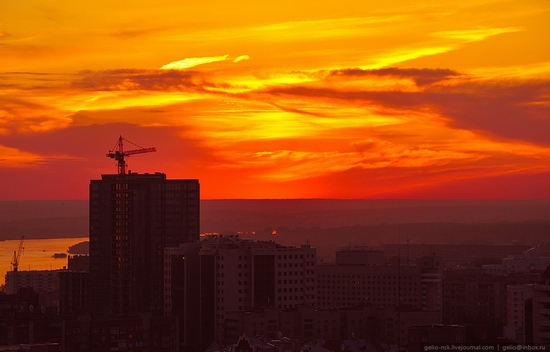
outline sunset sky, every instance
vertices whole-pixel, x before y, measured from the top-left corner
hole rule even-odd
[[[165,172],[169,178],[199,178],[202,199],[245,198],[370,198],[485,199],[550,198],[550,0],[493,0],[287,1],[216,0],[200,1],[90,1],[0,1],[0,199],[87,199],[89,181],[117,171],[115,161],[105,156],[121,136],[141,147],[155,147],[157,152],[127,157],[128,168],[135,172]],[[126,150],[137,146],[125,141]]]

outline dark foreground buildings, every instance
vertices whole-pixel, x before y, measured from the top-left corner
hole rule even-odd
[[[397,350],[401,347],[421,351],[424,344],[449,342],[482,345],[512,341],[520,343],[550,342],[550,268],[541,281],[531,256],[521,257],[522,272],[503,272],[515,268],[520,256],[511,256],[514,262],[484,273],[485,268],[446,268],[435,254],[418,258],[409,267],[408,252],[406,263],[389,261],[380,247],[346,246],[337,250],[335,263],[323,263],[309,244],[298,247],[284,246],[275,242],[243,239],[235,235],[209,235],[200,239],[199,180],[167,180],[165,173],[106,175],[90,182],[90,245],[89,272],[84,258],[73,259],[68,269],[57,274],[57,300],[51,305],[41,303],[42,293],[22,289],[15,295],[0,295],[0,344],[56,342],[62,351],[204,351],[219,344],[228,351],[252,350],[253,346],[284,346],[285,351],[312,351],[321,347],[327,350],[370,351]]]
[[[199,180],[168,180],[163,173],[147,174],[130,173],[102,175],[102,180],[92,180],[90,184],[89,214],[90,218],[89,240],[90,244],[89,303],[93,316],[129,316],[144,312],[163,314],[163,266],[164,248],[177,246],[181,243],[199,241],[200,236]]]
[[[247,312],[257,309],[271,309],[284,310],[315,306],[316,298],[316,249],[306,245],[298,247],[280,245],[272,241],[257,241],[241,238],[235,235],[212,235],[204,237],[200,243],[189,243],[165,250],[165,315],[178,316],[181,329],[180,342],[185,345],[188,352],[194,346],[200,346],[199,350],[203,350],[214,341],[225,345],[236,342],[227,337],[226,324],[229,315],[235,312]]]

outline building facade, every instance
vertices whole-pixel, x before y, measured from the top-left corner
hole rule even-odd
[[[378,307],[406,307],[412,309],[422,309],[420,271],[419,267],[377,266],[350,266],[334,264],[324,264],[318,266],[318,308],[340,308],[367,305],[372,305]]]
[[[317,266],[318,280],[317,307],[322,309],[352,307],[356,306],[371,305],[377,307],[384,307],[416,309],[423,309],[423,302],[421,280],[422,268],[418,266],[389,265],[385,264],[383,251],[378,247],[355,246],[351,247],[339,247],[336,253],[336,262],[323,264]]]
[[[225,343],[224,331],[226,315],[230,312],[247,311],[260,308],[293,309],[299,307],[311,307],[315,306],[316,280],[316,249],[306,245],[298,247],[283,246],[271,241],[261,241],[245,240],[235,236],[207,236],[202,240],[199,254],[200,276],[200,288],[201,339],[203,343],[215,341]]]
[[[67,270],[59,272],[59,303],[58,307],[60,315],[73,314],[80,314],[88,312],[87,305],[88,307],[88,283],[89,271],[80,271]]]
[[[193,242],[191,243],[183,243],[176,247],[166,247],[164,253],[164,298],[164,316],[177,316],[179,323],[179,329],[178,333],[182,351],[197,351],[201,345],[201,324],[197,323],[201,321],[200,303],[200,278],[199,253],[201,246],[201,242]]]
[[[498,334],[502,333],[502,328],[505,324],[506,318],[506,289],[507,283],[505,278],[492,275],[485,274],[478,268],[472,269],[450,270],[446,271],[443,281],[443,322],[446,324],[458,324],[462,325],[475,324],[492,326],[493,334]]]
[[[7,271],[5,277],[5,292],[9,295],[17,294],[20,288],[25,287],[31,287],[39,294],[50,292],[59,291],[59,272],[64,270],[35,270],[23,271],[19,270],[17,271]]]
[[[130,173],[102,175],[102,180],[92,180],[90,184],[89,214],[90,218],[90,250],[89,299],[90,307],[94,315],[107,316],[126,316],[146,311],[163,313],[164,248],[177,246],[181,243],[198,241],[200,236],[199,180],[168,180],[163,173],[147,174]]]

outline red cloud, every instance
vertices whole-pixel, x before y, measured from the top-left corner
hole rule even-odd
[[[219,86],[208,80],[205,74],[197,71],[184,70],[152,70],[130,69],[119,69],[117,70],[93,71],[83,71],[78,74],[81,78],[72,82],[72,87],[89,90],[102,91],[137,90],[162,91],[201,91],[205,88],[211,88]],[[222,84],[222,86],[227,86],[227,84]]]
[[[370,89],[367,84],[362,88],[343,88],[319,81],[315,86],[302,85],[271,87],[257,92],[260,100],[262,95],[275,96],[281,99],[299,99],[313,102],[317,100],[325,101],[329,100],[335,103],[374,107],[378,107],[380,112],[392,115],[401,109],[406,116],[408,111],[429,109],[438,112],[447,118],[451,127],[473,130],[495,137],[550,145],[550,105],[547,100],[550,95],[550,81],[540,80],[497,80],[487,81],[468,79],[449,85],[444,84],[429,86],[420,91],[381,91]],[[455,75],[453,70],[433,70],[391,69],[365,71],[356,69],[334,71],[333,75],[341,77],[351,76],[355,78],[375,74],[408,77],[425,82],[436,82]]]
[[[400,68],[390,67],[386,68],[369,70],[365,70],[357,68],[350,68],[330,71],[329,77],[354,77],[373,76],[386,77],[409,78],[413,80],[417,85],[422,86],[446,80],[452,78],[464,75],[454,70],[446,69],[428,69],[406,68],[404,69]]]

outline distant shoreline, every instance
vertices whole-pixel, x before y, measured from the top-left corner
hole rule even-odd
[[[513,223],[518,224],[550,221],[550,199],[518,200],[408,200],[388,199],[384,200],[338,199],[230,199],[219,200],[201,200],[201,220],[200,231],[204,233],[219,232],[262,232],[268,229],[333,229],[357,226],[362,227],[397,224],[474,224],[483,225],[505,223]],[[0,201],[0,240],[19,239],[24,235],[28,239],[69,238],[88,238],[89,200],[43,200],[31,201],[17,200],[15,201]]]

